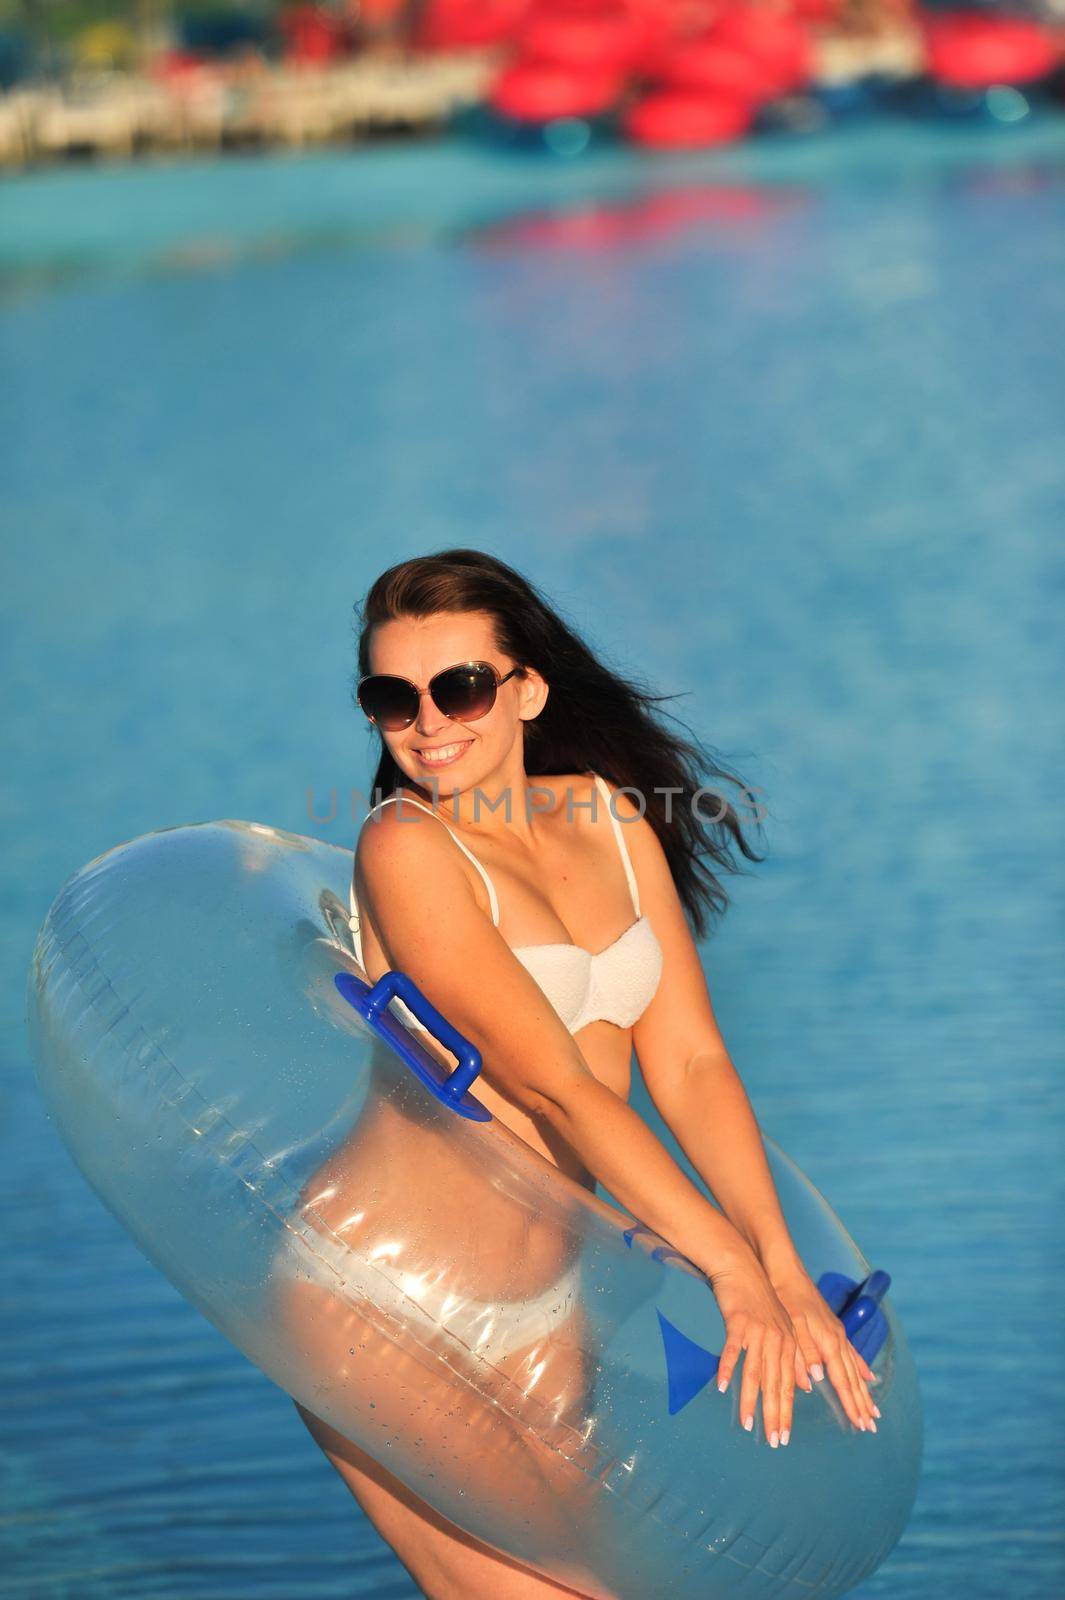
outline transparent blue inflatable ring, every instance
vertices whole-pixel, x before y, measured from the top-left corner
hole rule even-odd
[[[259,823],[222,821],[150,832],[95,858],[63,885],[38,934],[28,983],[28,1025],[40,1090],[81,1172],[152,1262],[256,1365],[287,1393],[361,1447],[458,1527],[547,1577],[601,1600],[761,1600],[841,1596],[876,1568],[896,1544],[913,1508],[923,1428],[915,1367],[887,1295],[888,1274],[872,1269],[823,1198],[769,1137],[765,1146],[788,1226],[807,1268],[880,1380],[878,1434],[856,1431],[827,1380],[795,1395],[793,1438],[785,1451],[739,1425],[739,1373],[723,1396],[712,1382],[725,1330],[706,1276],[665,1241],[560,1172],[477,1102],[478,1054],[399,972],[371,985],[355,960],[347,918],[352,852]],[[401,1000],[437,1039],[439,1053],[406,1027],[395,1007]]]

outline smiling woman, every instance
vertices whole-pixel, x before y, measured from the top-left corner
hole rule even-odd
[[[805,1271],[784,1220],[757,1124],[717,1026],[694,939],[729,902],[717,871],[737,871],[733,846],[755,861],[735,806],[726,797],[709,823],[691,801],[711,784],[748,794],[735,774],[658,720],[654,696],[607,669],[527,579],[486,553],[455,549],[401,563],[377,578],[361,610],[356,699],[381,739],[374,789],[383,796],[360,833],[351,888],[351,926],[358,960],[371,981],[400,969],[488,1062],[477,1093],[491,1115],[587,1191],[599,1182],[708,1276],[727,1330],[716,1376],[724,1392],[742,1355],[740,1419],[752,1431],[759,1395],[765,1436],[773,1448],[789,1443],[795,1388],[826,1372],[853,1426],[876,1432],[870,1369]],[[574,1398],[588,1383],[576,1264],[565,1231],[547,1228],[524,1242],[516,1280],[512,1241],[496,1240],[497,1277],[484,1282],[483,1300],[449,1308],[431,1282],[406,1286],[422,1315],[470,1336],[503,1367],[547,1361],[550,1392]],[[517,1571],[436,1514],[355,1445],[301,1405],[301,1416],[368,1515],[430,1597],[489,1592],[523,1597],[562,1592],[545,1575]],[[707,1201],[628,1102],[633,1047],[651,1094],[724,1210]],[[319,1212],[328,1224],[350,1226],[351,1201],[333,1155],[321,1175]],[[381,1121],[381,1170],[403,1170],[403,1130]],[[431,1034],[397,996],[391,1006],[443,1065],[451,1064]],[[412,1196],[396,1194],[397,1228]]]
[[[569,1178],[506,1123],[509,1066],[483,1059],[400,973],[371,984],[345,936],[344,900],[353,874],[351,852],[259,823],[232,821],[163,829],[110,849],[70,878],[53,903],[34,947],[27,1012],[39,1084],[82,1172],[157,1267],[239,1348],[293,1398],[317,1442],[429,1596],[570,1592],[620,1600],[732,1600],[833,1600],[867,1575],[898,1540],[914,1497],[921,1429],[912,1359],[885,1295],[887,1274],[871,1270],[817,1191],[766,1141],[789,1226],[860,1357],[877,1363],[887,1399],[880,1439],[861,1444],[827,1384],[799,1397],[793,1446],[775,1453],[740,1429],[735,1392],[723,1400],[712,1386],[725,1354],[729,1274],[708,1277],[666,1239]],[[387,1009],[397,992],[461,1063],[452,1070]],[[599,1085],[608,1139],[624,1139],[624,1098]],[[527,1026],[531,1050],[549,1036],[546,1019]],[[488,1015],[482,1032],[503,1039]]]

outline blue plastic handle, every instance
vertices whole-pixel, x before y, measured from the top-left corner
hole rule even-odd
[[[880,1304],[891,1282],[890,1274],[877,1268],[865,1280],[855,1281],[846,1275],[830,1271],[821,1274],[817,1286],[825,1299],[842,1323],[849,1340],[870,1365],[888,1336],[888,1324]]]
[[[858,1291],[848,1301],[839,1315],[848,1337],[853,1342],[858,1331],[876,1315],[881,1300],[890,1284],[890,1277],[885,1271],[877,1269],[860,1286]]]
[[[491,1114],[468,1090],[483,1066],[480,1052],[428,1000],[409,976],[399,970],[389,970],[371,987],[349,971],[335,973],[335,984],[341,994],[395,1050],[434,1095],[451,1109],[472,1120],[491,1121]],[[387,1008],[392,999],[399,999],[438,1042],[457,1058],[458,1065],[447,1074],[439,1063]]]

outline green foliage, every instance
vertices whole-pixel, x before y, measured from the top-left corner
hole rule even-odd
[[[270,0],[0,0],[0,30],[25,33],[35,40],[62,43],[75,38],[84,28],[103,21],[118,21],[136,30],[158,20],[176,22],[183,16],[195,17],[236,13],[244,17],[269,18],[276,16],[283,6]]]

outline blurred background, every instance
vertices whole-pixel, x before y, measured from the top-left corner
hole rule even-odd
[[[949,0],[601,0],[230,0],[0,0],[0,164],[15,166],[65,157],[364,141],[387,133],[432,134],[463,108],[497,137],[574,156],[604,134],[644,148],[703,148],[779,127],[806,133],[875,108],[1017,122],[1030,115],[1032,98],[1061,105],[1064,0],[1017,0],[961,7]]]
[[[149,830],[231,816],[354,846],[373,770],[373,743],[351,701],[355,604],[386,564],[456,544],[491,550],[538,582],[608,660],[675,698],[668,708],[761,790],[767,860],[728,882],[733,906],[700,948],[718,1019],[761,1122],[828,1198],[873,1266],[885,1269],[921,1375],[926,1418],[925,1475],[906,1537],[860,1593],[892,1600],[1048,1600],[1065,1592],[1062,1316],[1063,617],[1065,198],[1061,10],[1048,3],[961,11],[890,0],[796,0],[786,5],[491,0],[284,7],[0,0],[0,473],[4,871],[0,886],[0,1193],[5,1221],[0,1400],[0,1595],[46,1600],[293,1600],[418,1594],[275,1389],[154,1271],[80,1177],[39,1103],[25,1042],[24,985],[35,932],[64,879],[98,853]],[[635,1103],[664,1131],[640,1085]]]

